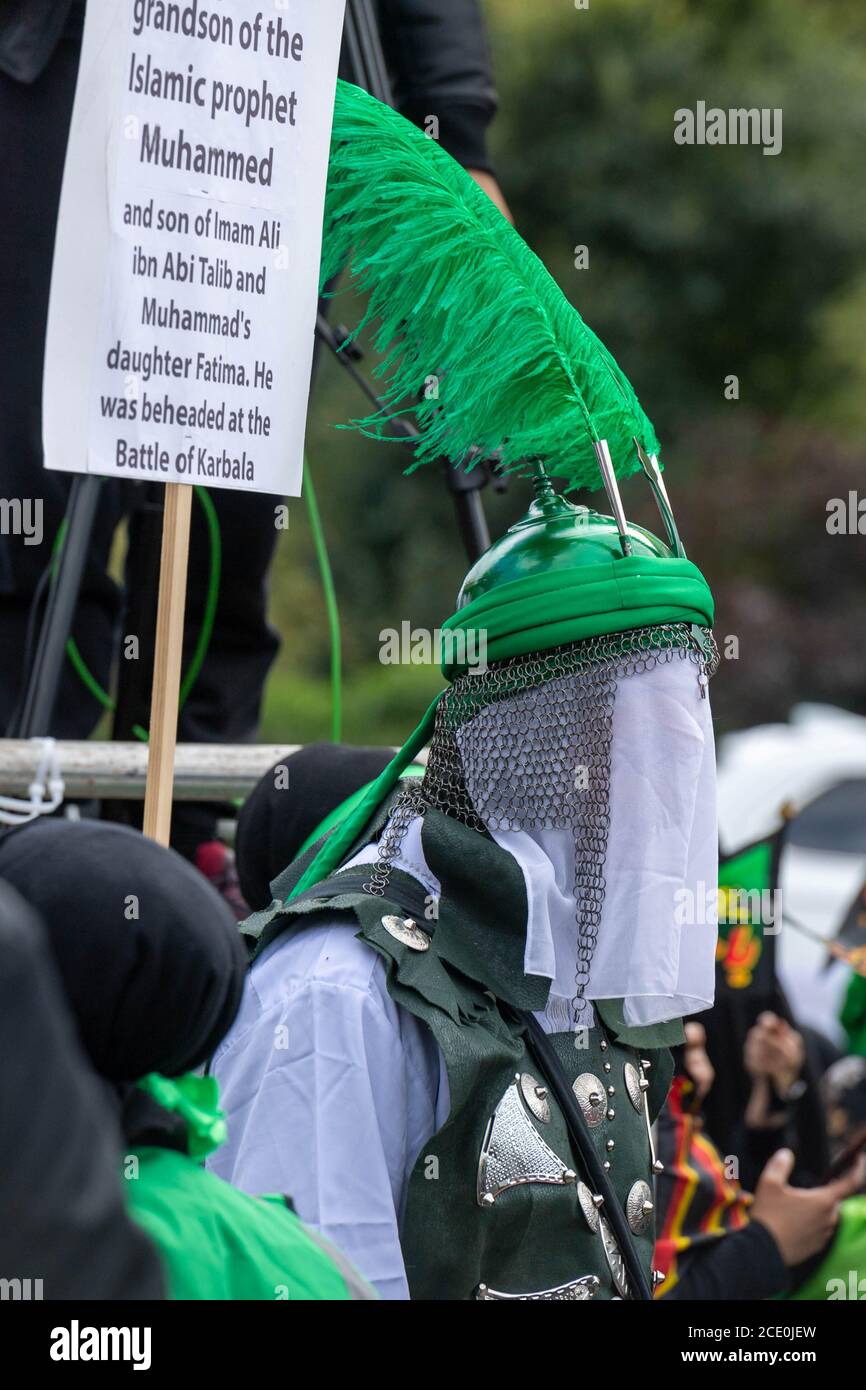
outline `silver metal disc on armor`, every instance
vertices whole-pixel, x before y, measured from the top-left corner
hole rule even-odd
[[[629,1226],[633,1233],[637,1235],[642,1235],[650,1228],[654,1209],[651,1190],[648,1184],[643,1180],[639,1180],[634,1183],[629,1191],[626,1201],[626,1214]]]
[[[643,1108],[642,1091],[640,1084],[640,1074],[635,1066],[628,1061],[624,1066],[624,1081],[629,1098],[636,1111],[640,1112]]]
[[[587,1124],[591,1128],[595,1128],[600,1125],[605,1118],[606,1110],[606,1099],[604,1083],[592,1073],[583,1073],[577,1077],[573,1084],[572,1088]]]
[[[547,1088],[540,1084],[536,1078],[529,1073],[524,1072],[520,1076],[520,1083],[521,1093],[525,1102],[535,1118],[544,1123],[549,1123],[551,1113]]]

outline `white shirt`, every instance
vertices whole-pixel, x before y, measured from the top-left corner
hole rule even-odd
[[[281,1192],[291,1197],[300,1218],[320,1230],[342,1250],[385,1299],[409,1299],[398,1229],[408,1180],[423,1144],[444,1125],[450,1105],[443,1057],[429,1029],[389,997],[383,958],[356,937],[356,927],[343,916],[339,924],[310,926],[289,940],[279,939],[253,965],[237,1019],[211,1063],[229,1122],[228,1142],[207,1161],[210,1169],[249,1193]],[[401,855],[396,864],[417,876],[417,865]],[[427,872],[422,888],[438,895],[438,885]],[[353,862],[376,859],[372,846]]]

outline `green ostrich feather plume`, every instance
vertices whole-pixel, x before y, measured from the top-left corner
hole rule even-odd
[[[383,411],[351,423],[374,438],[388,438],[388,420],[398,414],[412,414],[422,432],[412,467],[443,456],[455,463],[466,463],[474,445],[485,454],[500,450],[503,470],[522,468],[528,459],[543,459],[549,473],[566,479],[569,487],[600,485],[593,441],[607,439],[617,474],[623,477],[639,468],[633,438],[649,453],[659,453],[658,440],[627,378],[533,252],[469,175],[436,143],[399,114],[351,84],[338,81],[324,222],[321,285],[346,267],[369,301],[362,325],[372,323],[374,344],[383,359],[376,375],[382,380]],[[439,394],[428,390],[433,377]]]

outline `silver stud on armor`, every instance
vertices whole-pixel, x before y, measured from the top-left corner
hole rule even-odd
[[[416,951],[425,951],[429,949],[430,943],[430,938],[424,931],[419,928],[413,919],[389,914],[381,917],[381,924],[391,936]]]

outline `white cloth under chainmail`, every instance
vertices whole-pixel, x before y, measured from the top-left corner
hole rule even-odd
[[[709,700],[701,691],[693,662],[676,658],[617,681],[610,763],[610,827],[604,869],[606,894],[586,992],[586,999],[624,999],[624,1020],[633,1026],[673,1020],[713,1005],[717,930],[714,917],[718,864],[714,738]],[[493,838],[517,860],[524,874],[529,908],[524,969],[553,981],[544,1021],[549,1031],[561,1031],[573,1026],[576,964],[573,837],[567,829],[492,831]]]

